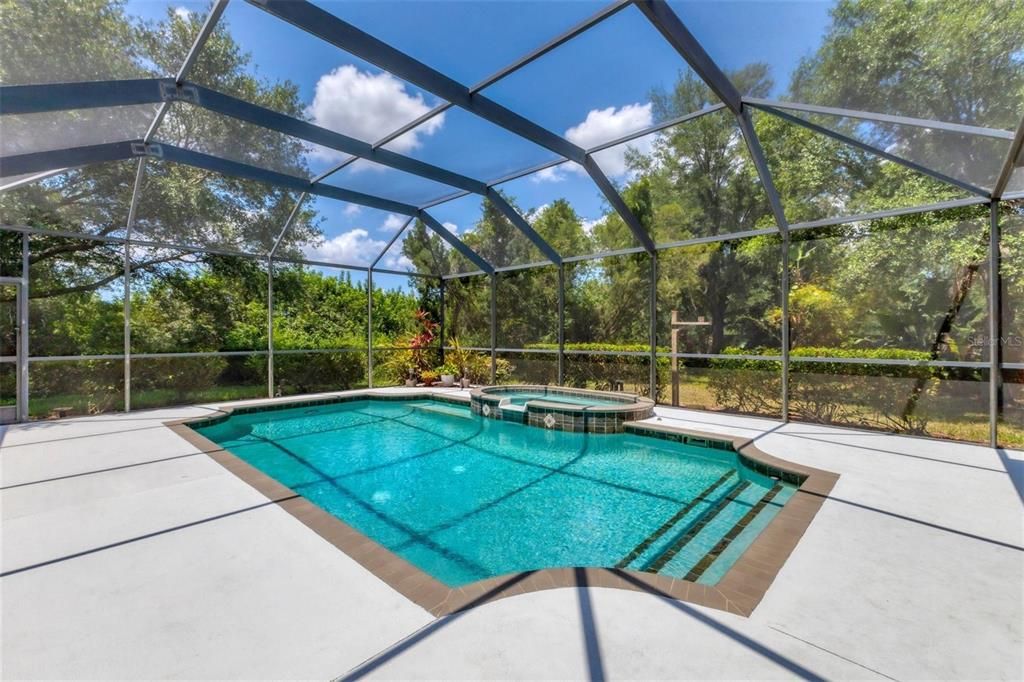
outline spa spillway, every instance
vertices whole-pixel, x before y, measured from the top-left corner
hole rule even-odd
[[[474,413],[490,418],[518,422],[542,428],[591,433],[621,433],[624,422],[641,420],[653,416],[654,401],[631,394],[535,385],[511,385],[478,388],[471,391],[471,408]]]

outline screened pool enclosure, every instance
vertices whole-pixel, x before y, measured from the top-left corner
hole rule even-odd
[[[382,2],[278,0],[11,0],[0,12],[0,307],[0,417],[20,420],[420,382],[439,374],[467,374],[474,383],[542,383],[631,391],[668,405],[1020,447],[1024,444],[1024,5],[990,1],[785,3],[621,1],[605,6],[588,2]]]

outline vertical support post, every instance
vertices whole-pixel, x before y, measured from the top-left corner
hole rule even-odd
[[[1001,362],[1002,362],[1001,288],[1000,269],[1001,263],[1000,242],[1001,238],[999,220],[999,200],[991,201],[990,209],[989,262],[989,343],[990,365],[989,397],[990,407],[990,444],[993,448],[998,447],[998,421],[1001,407],[1002,387]]]
[[[790,327],[789,304],[790,285],[789,281],[790,253],[790,237],[788,231],[784,231],[781,235],[782,239],[781,270],[781,311],[782,315],[781,324],[781,344],[782,366],[781,389],[781,415],[783,423],[789,423],[789,382],[790,360]]]
[[[17,385],[18,394],[17,399],[17,411],[16,420],[21,421],[28,421],[29,415],[29,374],[28,370],[30,353],[29,348],[29,291],[30,281],[29,242],[30,236],[26,233],[22,234],[22,284],[19,288],[17,305],[19,334],[18,345],[18,356],[19,354]]]
[[[144,179],[146,164],[146,157],[139,159],[126,226],[126,238],[124,243],[123,282],[123,315],[124,319],[123,338],[124,346],[123,353],[124,357],[123,364],[124,374],[123,378],[124,412],[131,412],[131,259],[131,249],[130,245],[137,211],[138,203],[141,196],[141,186]]]
[[[131,230],[130,226],[126,234],[127,238],[124,243],[123,262],[123,345],[123,352],[124,356],[123,365],[124,412],[131,412],[131,249],[130,244]]]
[[[440,364],[445,364],[445,346],[446,342],[445,327],[445,298],[446,284],[444,278],[439,278],[439,323],[440,355]]]
[[[790,330],[788,309],[789,305],[789,224],[787,220],[765,156],[754,127],[749,108],[742,107],[736,117],[752,160],[767,196],[777,226],[782,237],[782,246],[783,250],[781,282],[782,290],[781,304],[782,310],[781,347],[782,365],[781,388],[781,416],[783,423],[789,422],[789,410]]]
[[[670,350],[671,354],[670,367],[670,377],[671,385],[670,404],[674,406],[679,405],[679,359],[677,355],[679,346],[678,342],[680,329],[678,325],[679,321],[678,316],[678,310],[673,309],[671,313],[670,324],[671,329],[670,336]]]
[[[367,270],[367,380],[369,388],[373,388],[373,315],[372,311],[373,303],[373,282],[372,269]]]
[[[273,284],[273,257],[268,254],[267,261],[267,273],[268,277],[267,288],[267,342],[268,356],[267,369],[268,391],[268,398],[275,397],[274,387],[275,383],[274,370],[274,356],[273,309],[274,305]]]
[[[497,284],[496,273],[492,272],[490,275],[490,352],[491,356],[490,383],[493,385],[496,381],[496,354],[497,328],[496,295]]]
[[[657,402],[657,319],[657,297],[658,263],[657,251],[650,253],[649,313],[650,366],[649,371],[649,387],[651,399]]]
[[[557,382],[559,386],[563,386],[565,378],[565,368],[564,366],[565,354],[565,265],[564,262],[558,265],[558,296],[557,300],[558,310],[558,322],[557,339],[558,343],[557,366]]]

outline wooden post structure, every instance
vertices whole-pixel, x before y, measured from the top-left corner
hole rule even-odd
[[[680,331],[688,331],[693,328],[704,326],[710,326],[711,322],[705,320],[704,316],[698,316],[697,321],[684,321],[679,319],[678,314],[678,310],[673,310],[671,316],[671,351],[672,355],[671,362],[672,388],[671,405],[679,405],[679,374],[678,341]]]

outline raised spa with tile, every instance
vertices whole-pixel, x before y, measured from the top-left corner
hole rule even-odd
[[[471,408],[474,413],[490,418],[521,423],[542,428],[568,431],[600,433],[621,433],[625,422],[646,419],[654,414],[654,401],[633,394],[537,385],[509,385],[477,388],[471,392]]]

